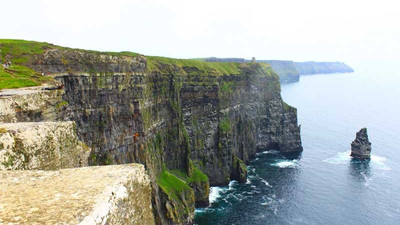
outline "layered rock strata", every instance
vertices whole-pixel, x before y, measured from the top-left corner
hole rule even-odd
[[[67,122],[33,122],[11,123],[0,123],[0,170],[30,170],[34,169],[49,170],[87,166],[90,149],[83,143],[79,141],[76,132],[76,126],[74,121]]]
[[[48,102],[56,116],[44,117],[41,109],[34,109],[34,114],[27,113],[32,107],[18,109],[22,117],[17,117],[11,108],[5,118],[13,122],[50,120],[75,121],[78,139],[90,148],[89,165],[100,165],[136,163],[142,163],[148,172],[152,191],[152,207],[154,214],[154,219],[157,224],[193,224],[195,206],[208,206],[209,185],[227,185],[232,178],[245,183],[247,176],[246,165],[257,152],[272,149],[278,150],[284,153],[298,152],[302,150],[296,109],[284,103],[281,98],[279,79],[269,65],[261,63],[219,64],[212,64],[128,54],[97,53],[80,50],[56,49],[48,45],[41,54],[32,56],[25,65],[39,72],[58,74],[56,78],[63,86],[62,99],[55,93],[55,100]],[[18,105],[24,101],[16,100]]]

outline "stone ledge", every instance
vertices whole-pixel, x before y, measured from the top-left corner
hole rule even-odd
[[[4,90],[0,91],[0,122],[6,123],[23,122],[53,121],[57,121],[57,116],[63,105],[68,104],[62,100],[63,90],[46,91],[41,89],[45,86],[38,86],[40,87],[23,88],[8,90]]]
[[[78,141],[75,122],[69,121],[67,122],[36,122],[14,123],[0,123],[0,170],[40,169],[46,170],[78,167],[87,166],[90,149],[85,145]]]
[[[126,164],[124,165],[100,166],[65,169],[54,171],[0,171],[0,224],[154,224],[154,219],[151,201],[151,191],[150,180],[142,164]]]

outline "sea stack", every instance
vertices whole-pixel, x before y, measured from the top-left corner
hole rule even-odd
[[[351,144],[351,156],[357,159],[370,159],[371,148],[371,144],[368,139],[367,130],[367,128],[363,128],[356,134],[356,138]]]

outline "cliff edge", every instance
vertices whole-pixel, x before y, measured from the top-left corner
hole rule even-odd
[[[87,161],[91,165],[101,165],[138,163],[143,164],[148,172],[152,193],[152,208],[156,224],[193,224],[195,206],[208,206],[209,185],[226,185],[234,179],[245,183],[247,175],[246,166],[257,152],[272,149],[285,153],[302,151],[301,141],[296,109],[284,103],[280,95],[280,87],[279,78],[269,64],[261,63],[215,63],[159,57],[151,57],[129,52],[98,52],[67,48],[44,43],[9,40],[0,40],[1,59],[11,61],[13,66],[3,69],[3,76],[9,76],[3,84],[9,88],[16,82],[24,86],[26,79],[39,83],[43,82],[56,84],[61,95],[55,95],[56,100],[48,100],[43,109],[23,104],[14,114],[10,109],[4,117],[11,122],[23,122],[27,121],[42,122],[49,119],[59,121],[73,121],[76,125],[76,136],[91,150]],[[54,113],[48,113],[47,106],[52,107]],[[30,71],[25,75],[22,70]]]

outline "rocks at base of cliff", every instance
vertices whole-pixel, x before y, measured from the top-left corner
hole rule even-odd
[[[149,177],[143,165],[134,164],[126,165],[98,166],[50,171],[0,171],[0,224],[111,224],[155,224],[152,203],[152,191]]]
[[[367,128],[363,128],[356,134],[356,138],[351,144],[351,156],[357,159],[370,159],[371,149],[371,144],[368,139],[367,130]]]
[[[232,167],[233,167],[231,171],[231,179],[236,180],[240,183],[246,183],[247,181],[247,168],[245,163],[239,158],[234,154],[233,153],[232,160]]]

